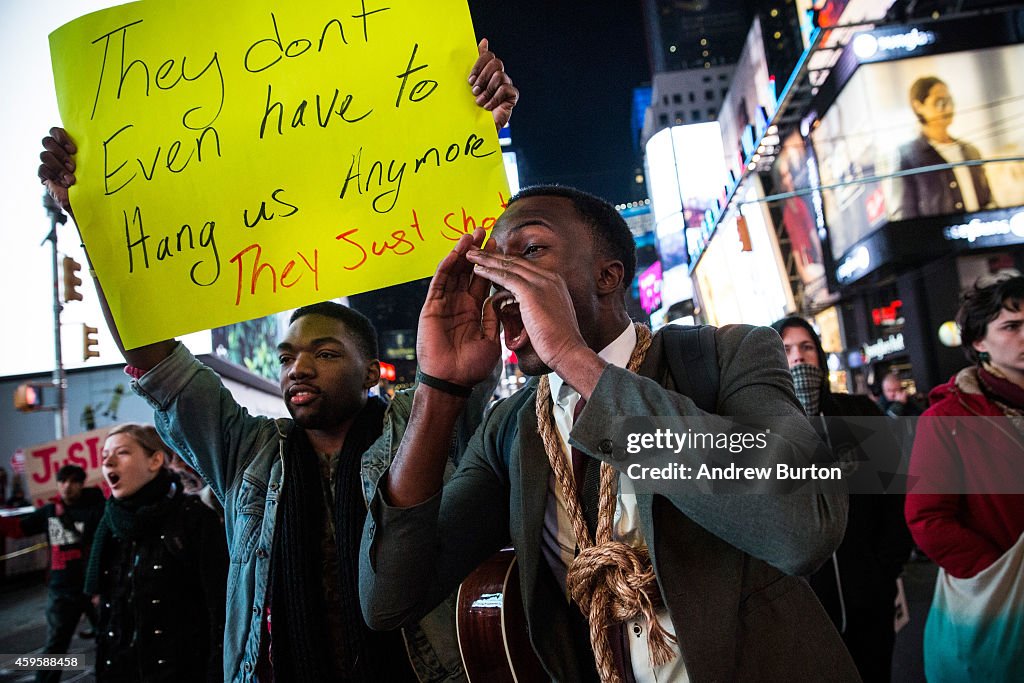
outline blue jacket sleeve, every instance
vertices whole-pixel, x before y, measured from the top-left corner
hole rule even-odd
[[[272,437],[268,434],[276,429],[274,421],[265,417],[254,417],[236,402],[217,374],[194,357],[183,344],[178,343],[171,355],[132,384],[132,388],[153,407],[155,427],[167,443],[207,482],[218,499],[223,503],[227,493],[236,483],[239,474],[256,454],[260,445]]]

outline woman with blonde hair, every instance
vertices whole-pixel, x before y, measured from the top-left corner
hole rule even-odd
[[[152,426],[127,422],[109,431],[102,452],[102,471],[111,493],[94,541],[85,583],[85,593],[98,596],[97,677],[99,681],[222,681],[222,654],[227,557],[226,543],[216,514],[195,496],[185,494],[178,476],[166,466],[172,454]]]

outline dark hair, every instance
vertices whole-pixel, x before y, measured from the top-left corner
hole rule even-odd
[[[59,469],[56,475],[56,479],[58,482],[71,481],[77,483],[84,483],[86,476],[85,470],[77,465],[72,465],[65,465]]]
[[[892,378],[898,382],[902,385],[902,379],[899,373],[894,370],[890,370],[883,376],[879,384],[879,387],[883,387],[885,380]]]
[[[969,360],[973,363],[979,363],[979,355],[973,346],[974,342],[984,339],[988,324],[997,317],[1002,309],[1018,312],[1024,297],[1024,276],[1014,274],[997,277],[994,282],[991,278],[980,278],[973,287],[962,295],[960,308],[956,316],[956,322],[961,331],[962,349]]]
[[[819,365],[820,370],[827,372],[828,366],[827,361],[827,357],[825,353],[819,336],[810,323],[802,317],[796,316],[791,316],[776,321],[770,325],[781,337],[786,329],[793,327],[799,327],[805,329],[813,341],[816,347]]]
[[[616,209],[607,201],[589,193],[568,186],[556,185],[535,185],[523,189],[509,200],[508,205],[525,198],[543,196],[561,197],[571,201],[576,211],[588,227],[592,235],[597,239],[599,248],[604,255],[620,261],[624,266],[623,288],[628,291],[632,284],[636,269],[636,249],[632,233],[625,221]]]
[[[358,346],[368,359],[378,359],[378,349],[377,332],[370,320],[363,314],[351,308],[333,301],[325,301],[297,308],[289,318],[289,325],[305,315],[319,315],[336,319],[342,322],[350,333],[354,335]]]
[[[946,85],[946,83],[937,77],[933,76],[920,77],[911,85],[909,93],[911,105],[915,102],[923,103],[934,86],[939,84]],[[914,110],[915,115],[921,124],[926,123],[925,119]]]

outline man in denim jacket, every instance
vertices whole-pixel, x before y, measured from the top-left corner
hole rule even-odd
[[[358,541],[366,511],[366,495],[389,459],[404,430],[411,397],[400,394],[385,417],[382,403],[366,395],[379,378],[375,333],[368,320],[346,307],[328,303],[299,308],[279,349],[282,392],[293,420],[250,416],[226,390],[217,375],[174,339],[124,351],[135,390],[154,406],[157,430],[205,479],[224,506],[227,539],[230,552],[224,656],[224,680],[387,680],[456,681],[465,679],[456,643],[451,600],[413,626],[390,634],[375,634],[365,627],[356,598]],[[519,94],[484,40],[469,80],[477,103],[492,113],[498,129],[506,123]],[[71,213],[67,189],[74,181],[76,146],[64,130],[55,127],[44,141],[39,176],[59,206]],[[98,282],[96,286],[112,334],[121,344]],[[466,426],[471,434],[475,423],[468,409]],[[440,438],[452,443],[466,442],[444,433]],[[369,448],[383,432],[377,448]],[[486,400],[486,389],[476,395]]]
[[[276,617],[268,619],[266,605],[282,604],[272,596],[271,563],[276,532],[282,518],[276,512],[285,491],[286,471],[290,463],[289,440],[296,424],[303,427],[316,452],[339,452],[344,448],[331,440],[332,425],[339,425],[349,434],[355,434],[354,418],[361,413],[367,422],[375,399],[367,399],[366,390],[377,383],[379,364],[358,346],[370,338],[368,322],[349,308],[320,304],[299,310],[278,350],[282,366],[282,389],[293,420],[249,416],[234,400],[216,375],[177,343],[168,357],[133,383],[133,388],[154,406],[157,427],[206,478],[218,498],[224,501],[231,562],[228,579],[228,616],[225,637],[225,678],[250,681],[258,668],[260,681],[266,677],[268,663],[275,671],[280,662],[266,662],[269,651],[263,640]],[[460,680],[463,676],[453,630],[453,606],[450,599],[418,624],[402,631],[403,643],[396,640],[384,646],[384,651],[404,644],[419,680]],[[392,450],[387,444],[403,433],[411,396],[399,392],[383,424],[384,439],[361,455],[360,492],[371,491],[378,473],[387,467]],[[471,430],[479,420],[480,401],[467,415],[478,415],[466,427]],[[270,628],[272,642],[281,633]],[[377,411],[377,434],[382,425]],[[349,331],[362,326],[362,334]],[[331,308],[340,315],[332,318]],[[365,510],[365,497],[359,504]]]

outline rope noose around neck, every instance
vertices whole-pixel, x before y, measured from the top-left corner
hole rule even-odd
[[[611,538],[611,532],[616,500],[618,472],[605,462],[601,465],[598,521],[595,539],[590,537],[575,486],[553,418],[553,408],[549,383],[546,375],[539,383],[536,405],[539,432],[553,472],[563,497],[580,550],[568,569],[567,586],[570,595],[588,619],[591,641],[599,674],[603,683],[620,683],[609,638],[609,626],[642,616],[648,621],[648,639],[652,665],[657,666],[668,662],[676,656],[671,644],[676,639],[657,622],[656,611],[663,604],[646,547],[635,548]],[[628,371],[636,372],[651,344],[652,336],[647,326],[636,324],[637,342],[627,366]]]

